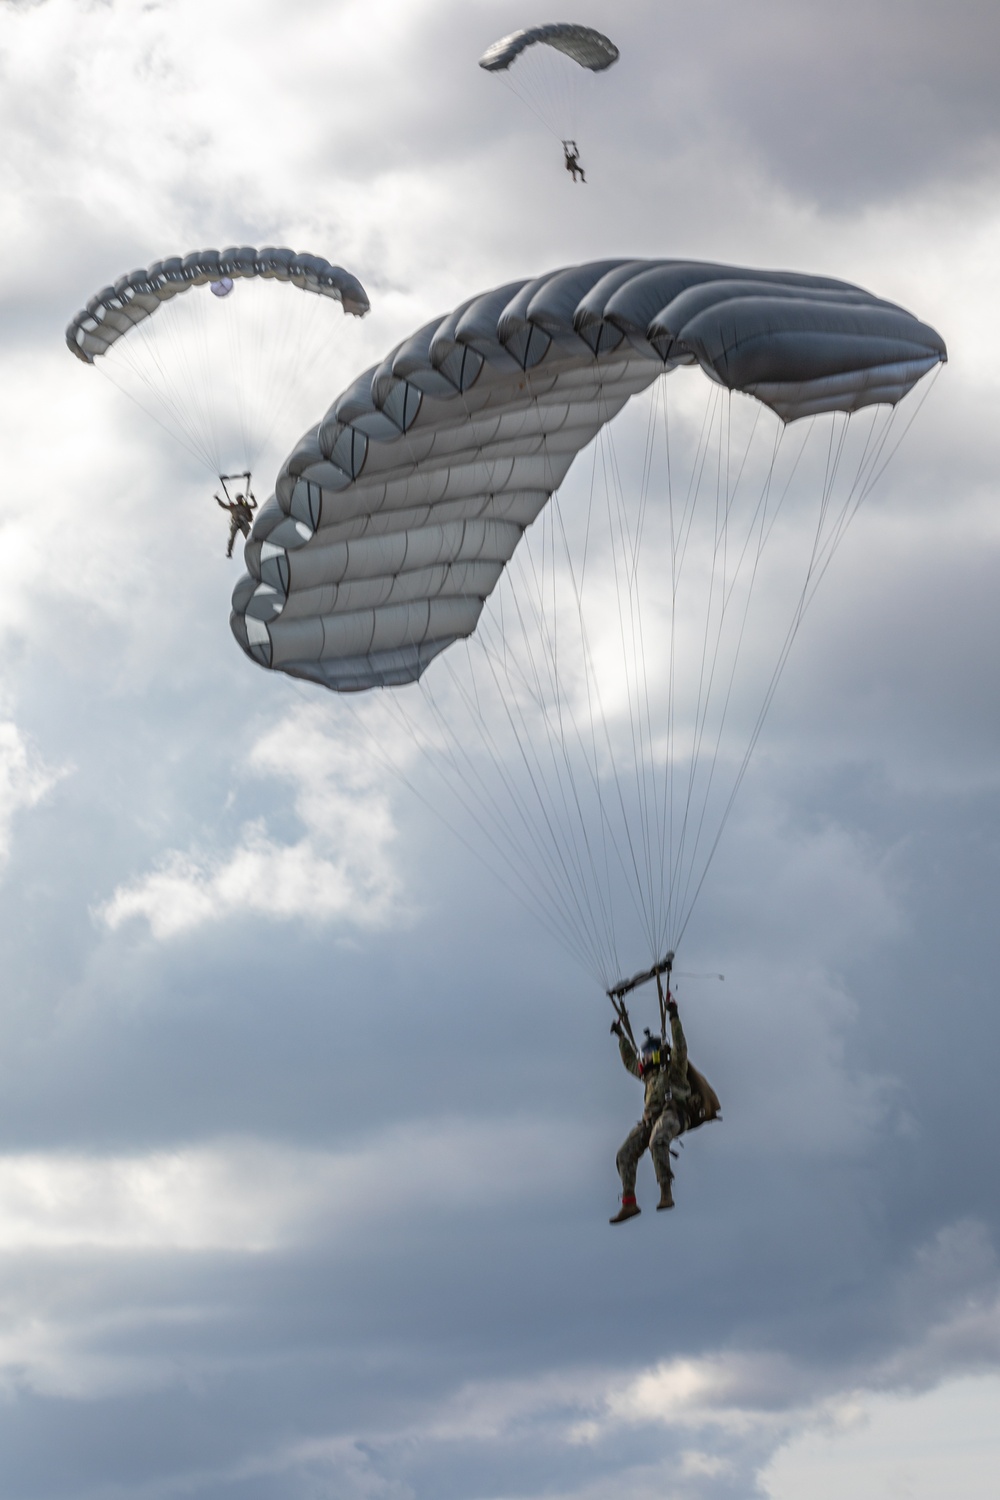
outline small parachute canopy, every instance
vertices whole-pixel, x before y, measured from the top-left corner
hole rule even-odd
[[[572,23],[551,23],[517,31],[493,43],[479,60],[479,66],[488,71],[497,72],[505,71],[526,49],[538,45],[548,46],[562,52],[581,67],[593,72],[603,71],[619,60],[619,50],[606,36],[592,28]]]
[[[216,296],[226,296],[237,278],[271,278],[291,283],[303,290],[340,301],[346,313],[364,317],[370,305],[362,284],[353,275],[321,257],[284,248],[231,247],[220,251],[210,249],[154,262],[150,267],[133,271],[96,294],[74,317],[65,332],[69,349],[85,363],[92,363],[139,323],[152,316],[171,299],[196,287],[209,285]]]

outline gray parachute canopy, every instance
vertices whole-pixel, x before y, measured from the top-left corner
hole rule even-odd
[[[135,270],[97,293],[72,319],[65,333],[68,347],[80,360],[91,364],[123,336],[178,294],[227,278],[270,278],[288,282],[305,291],[339,300],[347,313],[363,317],[369,310],[368,296],[355,276],[321,257],[284,248],[231,247],[221,251],[211,249],[157,261],[147,268]]]
[[[606,69],[619,59],[619,50],[605,35],[591,28],[571,23],[551,23],[517,31],[493,43],[479,60],[479,66],[490,72],[505,71],[525,49],[538,44],[546,45],[560,51],[584,68],[596,72]]]
[[[671,367],[698,364],[714,382],[755,397],[788,422],[819,412],[854,412],[875,403],[896,404],[947,353],[940,335],[907,312],[850,284],[827,278],[684,261],[609,260],[568,268],[485,292],[419,330],[354,382],[299,444],[280,470],[274,495],[258,516],[245,552],[249,572],[235,588],[230,626],[244,650],[258,663],[342,692],[415,682],[435,655],[474,632],[484,606],[521,538],[564,478],[576,455],[629,400]]]

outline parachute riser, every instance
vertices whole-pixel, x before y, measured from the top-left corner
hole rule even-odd
[[[227,501],[232,502],[233,497],[230,493],[228,486],[228,482],[239,480],[244,482],[244,490],[241,492],[245,494],[250,490],[252,479],[251,471],[244,471],[240,473],[230,474],[221,474],[218,476],[223,488]]]
[[[654,966],[614,985],[606,992],[632,1044],[636,1045],[623,997],[642,985],[655,979],[657,983],[661,1026],[661,1035],[665,1037],[667,1033],[667,1009],[670,998],[670,979],[675,955],[672,950]],[[667,977],[666,989],[661,982],[661,977],[665,973]]]
[[[665,973],[669,974],[672,969],[675,956],[672,950],[665,957],[648,970],[636,974],[626,980],[621,981],[609,988],[606,992],[613,1002],[618,1000],[626,994]]]

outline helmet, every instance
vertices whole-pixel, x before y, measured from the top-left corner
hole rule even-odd
[[[669,1049],[659,1036],[655,1036],[646,1027],[640,1054],[640,1068],[642,1072],[659,1067],[666,1062],[669,1055]]]

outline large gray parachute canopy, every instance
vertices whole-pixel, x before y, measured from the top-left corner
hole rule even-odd
[[[133,271],[96,294],[72,320],[65,333],[68,346],[83,362],[92,363],[139,323],[153,315],[168,300],[195,287],[240,278],[270,278],[290,283],[304,291],[340,300],[345,312],[360,317],[368,312],[370,304],[363,286],[353,275],[321,257],[284,248],[231,247],[221,251],[205,250],[157,261],[147,268]]]
[[[609,260],[568,268],[485,292],[414,333],[348,388],[287,459],[245,549],[248,573],[235,588],[230,626],[244,650],[258,663],[342,692],[415,682],[435,655],[474,632],[484,605],[527,528],[562,482],[575,457],[635,394],[677,365],[699,365],[714,382],[756,398],[788,422],[812,414],[896,403],[947,354],[940,335],[904,310],[840,280],[686,261]]]
[[[539,44],[546,45],[560,51],[582,67],[594,72],[603,71],[619,59],[619,50],[605,35],[591,28],[571,23],[551,23],[517,31],[493,43],[479,60],[479,66],[493,72],[506,70],[526,48]]]

